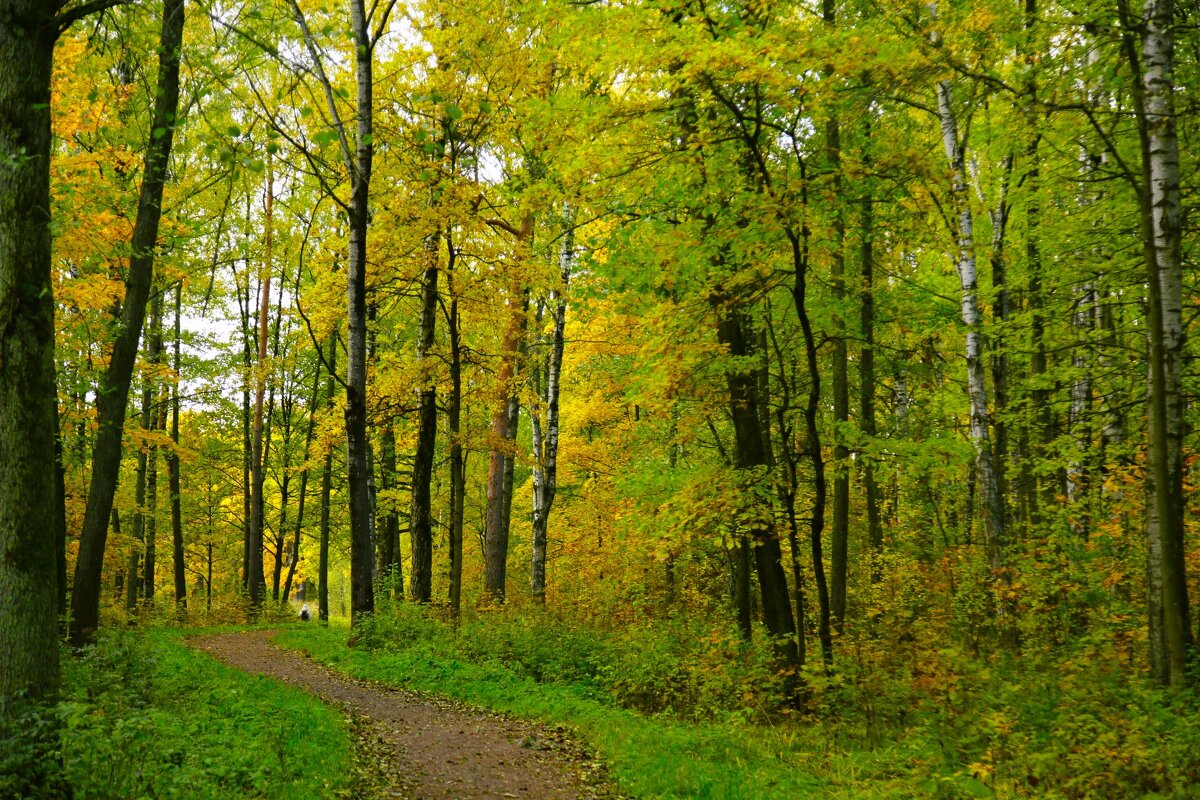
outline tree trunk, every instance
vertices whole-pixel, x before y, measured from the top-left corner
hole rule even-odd
[[[795,636],[795,627],[782,560],[782,547],[771,514],[754,507],[740,522],[747,530],[747,540],[738,546],[749,545],[758,577],[764,622],[774,639],[774,645],[781,660],[792,668],[798,667],[799,659]],[[746,497],[759,497],[753,482],[764,478],[768,464],[758,408],[767,399],[759,397],[755,368],[731,367],[726,370],[729,405],[735,436],[734,466],[744,484]],[[728,348],[730,356],[749,362],[754,355],[754,339],[746,333],[744,316],[737,308],[730,308],[728,299],[716,296],[712,300],[717,316],[718,341]]]
[[[26,694],[31,699],[53,699],[59,684],[59,654],[57,638],[56,495],[54,470],[47,467],[46,455],[54,452],[58,405],[54,362],[55,331],[51,257],[49,163],[51,145],[50,118],[52,55],[58,26],[52,15],[59,4],[12,0],[5,4],[5,19],[0,28],[0,145],[9,159],[0,173],[0,380],[0,599],[0,705]],[[94,593],[98,605],[101,579],[96,569]],[[102,518],[107,533],[109,509]]]
[[[569,284],[574,256],[573,217],[569,208],[564,211],[565,228],[560,256],[560,272],[561,286],[555,291],[554,326],[547,366],[547,379],[543,401],[545,409],[545,429],[543,437],[540,414],[531,413],[534,433],[533,510],[531,576],[531,591],[536,602],[544,605],[546,588],[546,560],[548,519],[555,497],[557,485],[557,456],[559,436],[559,402],[561,370],[565,344],[564,340],[566,307],[565,293]]]
[[[441,236],[438,230],[426,243],[426,264],[421,283],[422,305],[416,355],[421,365],[421,384],[418,389],[418,404],[419,412],[417,442],[412,471],[411,486],[410,528],[412,554],[410,589],[413,600],[422,603],[430,603],[432,591],[433,530],[431,487],[435,454],[437,418],[436,383],[430,357],[434,340],[438,295],[439,253]]]
[[[150,422],[146,430],[153,435],[165,428],[164,393],[159,374],[163,355],[162,325],[163,313],[163,292],[155,290],[151,300],[151,319],[148,334],[148,359],[149,371],[142,415],[149,413]],[[152,604],[155,596],[158,493],[158,445],[153,442],[145,448],[145,507],[139,510],[144,520],[144,555],[143,596],[147,604]]]
[[[1149,291],[1147,322],[1150,380],[1148,417],[1150,448],[1149,476],[1153,483],[1153,509],[1146,520],[1151,594],[1149,601],[1151,643],[1160,642],[1161,655],[1154,667],[1158,680],[1175,688],[1188,682],[1187,661],[1193,644],[1184,557],[1184,520],[1181,359],[1183,353],[1181,196],[1174,96],[1174,5],[1172,0],[1147,0],[1143,21],[1143,65],[1133,93],[1142,155],[1142,215],[1143,245]],[[1123,22],[1128,22],[1128,11],[1122,7]],[[1162,589],[1153,597],[1156,582]]]
[[[321,485],[319,531],[318,592],[318,619],[322,622],[327,622],[329,617],[328,592],[330,516],[332,481],[332,452],[326,452],[324,460]],[[336,332],[331,332],[326,343],[329,372],[326,379],[326,408],[333,408],[336,385],[337,339]]]
[[[133,541],[130,554],[126,605],[128,611],[135,611],[144,587],[140,571],[141,557],[145,547],[146,497],[148,459],[148,448],[142,442],[139,446],[135,479],[135,496],[136,510],[134,514],[132,533]],[[153,384],[151,376],[147,375],[142,377],[144,383],[140,419],[141,431],[149,431],[152,425]]]
[[[251,342],[253,334],[250,326],[251,306],[249,264],[247,263],[245,294],[238,288],[242,330],[242,365],[243,369],[242,396],[242,520],[243,546],[241,576],[242,591],[248,596],[250,591],[250,545],[252,538],[252,508],[253,418],[250,388],[254,373],[254,349]],[[247,224],[251,223],[247,209]]]
[[[1009,365],[1006,336],[1006,324],[1011,315],[1011,303],[1007,283],[1007,267],[1005,250],[1007,227],[1010,211],[1008,189],[1014,159],[1011,153],[1005,158],[995,204],[989,212],[992,228],[992,236],[989,258],[994,296],[993,315],[996,324],[992,336],[993,344],[991,362],[994,402],[994,420],[992,428],[994,435],[993,458],[996,490],[1001,499],[1003,514],[1008,505],[1003,501],[1008,495],[1006,478],[1009,440],[1007,417],[1008,409],[1008,379]],[[1003,519],[1006,528],[1009,520]]]
[[[463,523],[465,500],[465,460],[461,433],[462,375],[462,346],[457,294],[453,282],[456,253],[449,231],[447,235],[448,252],[447,275],[451,299],[447,323],[451,359],[450,364],[451,392],[447,402],[448,425],[450,440],[450,485],[451,499],[449,541],[449,600],[452,611],[457,616],[461,606],[462,561],[463,551]]]
[[[839,120],[832,116],[825,125],[825,147],[833,182],[833,227],[831,287],[835,303],[832,363],[834,438],[833,512],[831,531],[830,598],[832,621],[838,632],[842,632],[846,611],[847,594],[850,487],[850,452],[844,441],[849,420],[848,353],[845,320],[841,311],[846,297],[844,244],[846,227],[841,202],[843,187]],[[836,20],[835,0],[822,0],[823,23],[832,28]]]
[[[268,369],[267,349],[269,334],[269,321],[273,247],[273,206],[274,202],[273,175],[268,158],[264,227],[264,260],[260,270],[259,306],[257,338],[257,359],[255,367],[255,389],[251,457],[251,491],[249,536],[248,591],[252,614],[256,614],[264,599],[265,583],[263,558],[264,540],[264,503],[263,496],[265,480],[264,469],[264,402]]]
[[[497,404],[492,421],[488,478],[485,538],[485,589],[491,601],[504,602],[508,546],[508,511],[510,507],[511,491],[505,492],[506,481],[511,485],[510,462],[515,456],[513,438],[518,409],[515,395],[517,363],[526,325],[525,294],[520,285],[519,270],[532,244],[534,217],[528,213],[519,229],[515,244],[516,262],[513,266],[514,274],[508,298],[509,316],[501,346],[501,364],[497,374]]]
[[[399,601],[404,595],[404,583],[399,538],[400,532],[399,513],[394,499],[388,502],[387,508],[379,524],[380,531],[377,543],[379,554],[379,567],[385,595]],[[399,484],[397,472],[396,443],[393,419],[389,418],[384,421],[380,435],[380,474],[382,489],[394,493]]]
[[[831,552],[830,600],[833,622],[838,631],[842,630],[846,612],[846,590],[848,571],[850,453],[845,443],[845,430],[849,420],[848,355],[844,321],[839,312],[834,319],[836,329],[833,346],[834,480]],[[845,262],[841,251],[845,236],[844,221],[838,212],[835,224],[835,237],[832,273],[832,289],[839,308],[845,297]],[[829,136],[831,142],[830,149],[837,151],[837,124],[831,122]],[[840,181],[836,180],[836,191],[840,197]]]
[[[972,212],[968,200],[964,147],[959,141],[956,116],[952,104],[950,83],[944,80],[937,83],[938,108],[945,154],[953,172],[953,195],[957,226],[956,234],[958,253],[955,262],[960,282],[962,319],[967,329],[966,340],[967,380],[970,405],[970,436],[976,451],[975,472],[985,507],[985,546],[991,567],[997,570],[1005,564],[1005,535],[1003,501],[997,481],[988,429],[989,412],[983,361],[982,316],[979,309]]]
[[[156,586],[156,556],[158,493],[158,444],[153,444],[148,448],[147,460],[145,527],[144,585],[143,592],[145,602],[149,605],[154,603]],[[156,433],[165,427],[165,411],[162,394],[156,389],[156,397],[151,432]],[[158,349],[161,351],[161,340]],[[156,338],[161,339],[160,333]]]
[[[860,324],[862,340],[859,364],[860,400],[860,430],[869,443],[878,435],[875,411],[876,377],[875,369],[874,294],[874,200],[869,190],[861,200],[860,301]],[[871,581],[878,584],[882,577],[883,533],[881,519],[881,493],[876,476],[876,464],[872,457],[861,459],[865,494],[868,540],[871,551]],[[871,162],[869,153],[864,152],[864,164],[869,172]],[[868,125],[866,139],[869,145],[871,132]]]
[[[357,127],[349,209],[350,231],[347,271],[348,313],[348,360],[345,415],[348,466],[347,470],[350,513],[351,619],[353,627],[374,611],[372,527],[369,488],[366,388],[366,316],[366,260],[369,213],[368,203],[373,154],[372,131],[373,100],[372,47],[363,0],[351,0],[351,25],[356,45],[355,63]]]
[[[180,56],[184,22],[184,0],[164,0],[159,66],[150,140],[147,146],[137,216],[131,242],[131,254],[119,332],[97,395],[98,427],[92,465],[92,477],[78,555],[72,599],[71,641],[76,647],[92,641],[98,623],[100,587],[108,525],[120,467],[122,433],[133,367],[152,281],[155,248],[161,214],[161,202],[178,109]]]
[[[830,623],[831,613],[829,591],[825,571],[822,542],[826,500],[826,485],[825,466],[818,424],[820,400],[820,378],[816,340],[807,305],[808,256],[801,236],[789,228],[787,232],[792,251],[793,267],[792,297],[802,329],[809,384],[809,390],[804,412],[806,448],[813,467],[813,503],[810,521],[810,542],[814,580],[817,592],[818,606],[817,628],[824,664],[832,664],[833,656]]]
[[[173,370],[175,378],[171,388],[171,437],[173,445],[167,456],[171,511],[175,600],[181,609],[186,609],[186,587],[185,562],[181,510],[181,480],[179,455],[180,437],[179,423],[180,407],[179,387],[181,364],[181,323],[182,281],[175,288]]]

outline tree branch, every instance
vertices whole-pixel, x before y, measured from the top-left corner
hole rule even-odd
[[[80,5],[61,12],[57,15],[55,21],[59,36],[63,33],[74,23],[92,14],[102,12],[115,6],[129,4],[133,0],[89,0]]]

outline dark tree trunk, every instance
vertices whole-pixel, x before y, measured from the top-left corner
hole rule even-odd
[[[267,355],[273,246],[273,176],[268,166],[265,204],[264,261],[261,268],[257,338],[257,358],[254,381],[255,389],[251,451],[251,487],[249,536],[247,545],[249,553],[248,564],[248,591],[252,616],[261,607],[265,592],[265,582],[263,558],[265,524],[263,495],[265,480],[264,435],[264,404],[268,366]],[[274,585],[277,591],[278,581]]]
[[[147,466],[145,532],[146,544],[145,549],[143,594],[146,604],[153,604],[155,598],[156,580],[156,556],[158,493],[158,445],[154,444],[148,448],[147,459]],[[161,393],[156,392],[152,432],[156,433],[165,427],[163,400]]]
[[[242,533],[243,547],[241,573],[241,589],[248,595],[250,591],[250,551],[252,519],[252,474],[253,450],[251,384],[254,372],[253,349],[251,342],[253,333],[250,327],[251,313],[250,278],[247,268],[245,292],[239,290],[242,330],[243,379],[242,392]]]
[[[432,235],[426,245],[426,266],[421,283],[422,305],[416,355],[421,365],[421,384],[418,390],[418,434],[411,481],[410,533],[412,546],[412,560],[410,588],[412,599],[421,603],[430,603],[432,590],[433,534],[432,528],[431,489],[435,451],[437,419],[436,386],[430,355],[434,341],[438,294],[438,256],[441,236],[439,232]]]
[[[869,442],[877,436],[875,409],[876,378],[875,373],[874,290],[874,201],[868,190],[861,203],[860,296],[860,323],[862,342],[859,363],[860,397],[860,429]],[[867,518],[868,540],[871,551],[871,579],[874,584],[882,578],[881,564],[883,537],[880,509],[881,505],[881,491],[877,481],[874,459],[862,458],[862,466]],[[869,154],[864,153],[864,163],[870,168]],[[870,127],[866,132],[868,145],[870,141]]]
[[[846,612],[849,544],[850,452],[845,443],[845,430],[849,419],[848,352],[845,321],[839,312],[834,317],[832,380],[833,397],[834,439],[833,513],[832,517],[829,589],[832,621],[838,631],[842,630]],[[831,279],[835,302],[840,309],[846,297],[844,248],[845,224],[840,203],[842,192],[840,131],[837,119],[832,119],[826,125],[826,147],[834,178],[835,205],[833,255]],[[832,1],[825,0],[826,22],[833,23]]]
[[[281,599],[284,604],[288,602],[298,564],[300,544],[303,525],[307,491],[310,471],[307,465],[312,442],[315,434],[316,414],[319,407],[321,395],[321,361],[318,357],[314,370],[313,386],[308,405],[308,418],[303,455],[305,468],[301,471],[298,504],[288,571],[284,582]]]
[[[330,514],[332,479],[332,452],[327,452],[324,459],[322,475],[320,503],[318,581],[318,617],[320,621],[327,622],[329,617],[328,591],[330,521]],[[330,333],[326,346],[329,372],[326,379],[326,408],[333,407],[336,385],[337,337],[335,333]]]
[[[182,285],[180,281],[175,288],[173,368],[175,379],[171,389],[171,437],[173,445],[167,456],[171,513],[175,601],[182,609],[186,609],[186,586],[184,544],[182,531],[180,462],[178,452],[180,441],[179,419],[180,411],[179,383],[181,364],[181,321]]]
[[[799,657],[795,636],[795,626],[782,559],[781,544],[771,515],[754,508],[741,523],[747,530],[747,539],[738,546],[751,550],[761,595],[763,618],[781,658],[789,667],[799,667]],[[726,370],[726,379],[729,395],[729,408],[735,434],[734,465],[744,482],[754,480],[754,473],[768,465],[758,405],[766,400],[758,396],[756,369],[737,366]],[[745,330],[746,322],[738,309],[729,307],[728,299],[716,297],[712,300],[718,317],[718,340],[728,348],[731,356],[748,361],[755,356],[752,337]],[[747,484],[745,488],[747,496],[759,497],[755,486]]]
[[[127,610],[135,611],[144,586],[140,571],[142,553],[145,547],[146,497],[148,458],[148,448],[139,444],[138,456],[135,477],[135,497],[136,509],[134,515],[132,533],[132,543],[128,570],[129,578],[127,586]],[[148,431],[152,424],[152,408],[153,398],[151,377],[143,376],[144,383],[140,419],[140,426],[143,431]]]
[[[381,578],[384,582],[383,590],[386,596],[399,600],[404,597],[404,581],[399,540],[400,533],[399,512],[394,499],[389,501],[380,521],[377,545]],[[398,486],[396,447],[394,422],[390,417],[384,421],[380,434],[380,482],[384,490],[394,493]]]
[[[816,340],[807,306],[808,261],[806,243],[802,243],[802,238],[790,229],[787,233],[792,249],[794,271],[792,293],[794,303],[803,333],[805,358],[809,381],[809,391],[804,413],[806,428],[806,447],[813,467],[813,503],[810,522],[810,541],[814,582],[817,590],[818,610],[817,630],[824,662],[829,665],[833,658],[830,624],[831,610],[823,556],[823,534],[826,498],[825,466],[818,423],[821,390]]]
[[[72,600],[71,641],[77,646],[91,642],[98,624],[100,587],[108,525],[120,467],[122,433],[133,367],[152,281],[155,248],[161,214],[161,202],[178,110],[180,53],[183,39],[184,0],[164,0],[159,67],[150,139],[147,146],[137,217],[131,243],[131,254],[119,332],[97,396],[98,424],[92,467],[92,476],[77,562]]]
[[[348,303],[347,371],[345,417],[347,443],[351,552],[351,615],[353,627],[374,611],[372,525],[370,506],[366,393],[367,353],[366,260],[369,213],[368,203],[373,154],[372,131],[372,48],[363,0],[351,0],[351,26],[356,44],[357,126],[349,208],[350,231],[347,275]]]
[[[9,158],[0,174],[0,398],[0,598],[0,702],[6,705],[23,693],[34,699],[51,698],[57,693],[60,673],[56,623],[58,595],[55,470],[47,467],[47,454],[54,453],[58,404],[54,367],[55,335],[49,209],[50,110],[52,57],[57,28],[53,13],[59,4],[15,0],[6,3],[0,31],[0,147]],[[96,569],[94,593],[98,605],[101,579]],[[102,517],[106,534],[109,510]]]
[[[143,511],[145,544],[144,555],[143,596],[147,604],[152,604],[155,597],[158,494],[158,444],[152,443],[145,449],[146,459],[146,486],[145,507]],[[163,356],[162,322],[163,314],[163,293],[155,290],[151,302],[151,319],[149,331],[148,361],[150,373],[147,378],[146,398],[150,401],[144,406],[143,414],[148,408],[150,420],[148,430],[152,435],[165,428],[164,392],[158,376]]]
[[[451,358],[450,363],[451,393],[447,403],[448,424],[450,440],[450,484],[451,498],[449,544],[449,601],[454,615],[459,613],[461,605],[462,562],[463,552],[463,527],[465,480],[465,458],[461,439],[462,365],[462,347],[457,295],[452,282],[456,255],[452,240],[448,239],[448,276],[451,298],[447,325]]]

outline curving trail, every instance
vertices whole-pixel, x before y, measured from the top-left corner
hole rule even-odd
[[[559,728],[540,725],[473,708],[445,699],[377,686],[343,676],[294,651],[279,648],[270,642],[271,631],[260,630],[190,637],[189,644],[242,671],[270,676],[302,688],[351,716],[358,745],[355,797],[367,796],[405,798],[409,800],[588,800],[617,796],[604,784],[602,767]]]

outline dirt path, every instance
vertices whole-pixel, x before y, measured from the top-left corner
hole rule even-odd
[[[355,796],[395,797],[413,800],[501,800],[508,797],[532,800],[586,800],[617,797],[604,782],[602,766],[560,728],[544,726],[469,707],[445,699],[385,688],[345,677],[297,653],[271,644],[269,630],[191,637],[188,644],[244,671],[271,676],[302,688],[350,715],[357,743]]]

